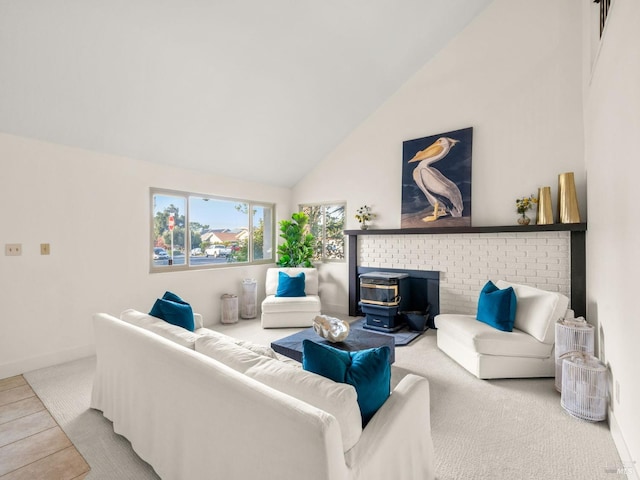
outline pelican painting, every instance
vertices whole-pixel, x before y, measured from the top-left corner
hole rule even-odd
[[[402,228],[408,228],[431,226],[453,226],[470,225],[470,188],[471,142],[472,128],[445,134],[404,142],[403,155],[404,160],[403,171],[403,197]],[[465,192],[461,191],[461,185]]]

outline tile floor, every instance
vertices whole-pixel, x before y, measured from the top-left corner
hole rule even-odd
[[[0,480],[83,480],[91,468],[79,453],[22,376],[16,376],[0,380]]]

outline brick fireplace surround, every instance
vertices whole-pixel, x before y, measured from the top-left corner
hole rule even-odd
[[[570,298],[570,304],[577,316],[585,314],[586,305],[585,280],[585,241],[586,223],[525,226],[445,228],[394,230],[349,230],[344,232],[349,238],[349,313],[354,316],[357,310],[358,292],[357,267],[371,267],[385,269],[420,270],[439,272],[440,312],[475,314],[479,292],[488,279],[496,280],[501,279],[515,283],[522,283],[546,290],[559,292]]]

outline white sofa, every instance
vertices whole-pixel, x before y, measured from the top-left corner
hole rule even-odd
[[[149,463],[164,480],[226,479],[333,480],[434,479],[434,462],[430,428],[429,385],[426,379],[410,374],[404,377],[369,423],[363,429],[354,388],[302,370],[298,363],[281,361],[268,348],[238,341],[202,327],[191,332],[133,310],[123,312],[121,319],[102,313],[94,315],[97,361],[91,404],[113,422],[114,431],[126,437],[140,457]]]
[[[313,325],[314,318],[321,313],[321,304],[319,293],[318,271],[314,268],[268,268],[266,274],[265,287],[266,297],[262,303],[261,326],[265,328],[308,327]],[[283,272],[290,276],[295,276],[301,272],[305,273],[305,297],[275,297],[278,285],[279,272]]]
[[[435,317],[435,325],[437,329],[437,344],[440,349],[475,376],[482,379],[507,378],[549,377],[555,376],[555,324],[557,320],[568,315],[572,317],[572,311],[567,310],[568,298],[560,293],[541,290],[530,286],[515,284],[499,280],[495,285],[501,289],[513,286],[517,299],[515,324],[512,332],[501,331],[477,320],[475,315],[441,314]]]

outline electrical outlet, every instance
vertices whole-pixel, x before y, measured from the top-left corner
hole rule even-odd
[[[40,254],[43,255],[50,255],[50,244],[48,243],[43,243],[41,244],[40,245]]]
[[[5,244],[5,255],[8,256],[20,256],[22,253],[22,245],[20,244]]]

